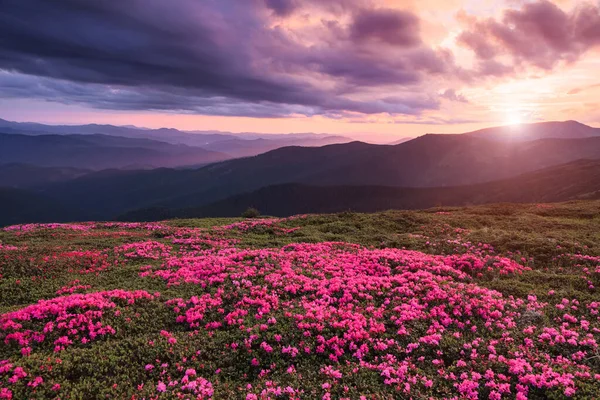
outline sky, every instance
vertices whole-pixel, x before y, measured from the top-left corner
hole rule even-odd
[[[600,1],[558,0],[315,0],[3,0],[0,9],[0,119],[58,124],[100,123],[199,130],[276,133],[309,132],[340,134],[378,141],[430,133],[458,133],[491,126],[553,120],[574,120],[600,127]]]

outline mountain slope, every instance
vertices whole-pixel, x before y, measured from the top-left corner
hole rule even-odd
[[[464,134],[479,137],[497,140],[516,141],[527,141],[548,138],[571,139],[592,137],[596,137],[600,136],[600,128],[594,128],[575,121],[553,121],[537,123],[514,125],[488,128]]]
[[[409,187],[434,187],[475,184],[506,178],[527,172],[580,159],[593,159],[600,158],[600,137],[579,139],[545,139],[527,142],[499,142],[489,139],[460,135],[425,135],[413,140],[394,146],[383,146],[370,152],[368,156],[337,168],[320,171],[297,182],[330,185],[340,184],[363,185],[370,184]]]
[[[163,169],[151,171],[105,172],[87,175],[75,180],[46,187],[45,193],[75,207],[83,203],[95,212],[92,218],[109,218],[117,214],[145,207],[183,208],[200,206],[241,193],[248,192],[267,186],[285,183],[332,186],[349,185],[357,186],[438,187],[476,184],[509,178],[524,173],[581,159],[600,159],[600,138],[574,139],[547,139],[523,143],[499,143],[491,140],[459,135],[428,135],[396,146],[374,145],[357,142],[313,148],[291,147],[279,149],[253,157],[226,161],[195,170],[182,171]]]
[[[209,151],[201,148],[182,145],[175,145],[148,139],[136,139],[105,135],[43,135],[35,136],[15,134],[0,134],[0,164],[17,163],[24,163],[47,167],[68,167],[94,169],[133,167],[173,167],[177,166],[206,164],[230,158],[222,153]]]
[[[264,138],[248,139],[242,139],[238,138],[227,140],[213,142],[203,146],[204,149],[225,153],[235,158],[255,156],[269,151],[284,147],[294,146],[311,147],[319,147],[332,144],[346,143],[351,140],[341,136],[328,136],[326,137],[287,138],[278,138],[268,139]]]
[[[80,177],[92,171],[89,170],[65,167],[40,167],[28,164],[11,163],[11,164],[0,165],[0,187],[28,188],[46,184],[66,181]]]
[[[361,212],[372,212],[393,209],[409,209],[428,208],[438,206],[457,206],[504,202],[528,203],[535,202],[558,202],[577,199],[600,199],[600,160],[580,160],[575,162],[545,169],[506,180],[476,185],[441,188],[403,188],[379,186],[316,186],[297,184],[284,184],[265,187],[252,192],[239,195],[201,207],[171,210],[159,208],[137,210],[121,217],[126,220],[156,220],[177,217],[187,218],[202,217],[229,217],[238,216],[249,207],[257,208],[266,215],[285,216],[309,213],[331,213],[349,210]]]
[[[164,219],[171,217],[237,216],[249,206],[257,207],[265,214],[286,216],[301,213],[319,213],[349,210],[366,212],[390,209],[414,209],[445,205],[452,206],[498,202],[551,202],[575,199],[600,199],[600,160],[582,160],[563,165],[557,166],[499,181],[475,185],[434,188],[404,188],[368,185],[358,186],[339,185],[333,186],[320,186],[290,183],[270,186],[210,203],[199,202],[197,207],[161,207],[147,188],[184,187],[197,171],[164,169],[149,171],[104,171],[90,174],[73,181],[51,185],[56,189],[68,188],[75,181],[86,182],[74,186],[80,191],[64,190],[61,197],[11,189],[6,189],[4,204],[0,202],[0,219],[7,220],[11,223],[30,221],[109,219],[124,213],[123,219],[132,220]],[[26,200],[12,200],[21,196]]]
[[[9,225],[20,223],[44,222],[65,221],[82,218],[80,214],[54,200],[30,191],[21,189],[0,187],[0,226]]]

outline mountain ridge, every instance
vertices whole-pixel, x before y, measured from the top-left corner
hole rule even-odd
[[[600,136],[600,128],[595,128],[584,124],[574,120],[569,120],[565,121],[551,121],[525,124],[521,124],[492,127],[464,133],[465,135],[476,136],[482,136],[498,140],[521,141],[526,141],[547,138],[561,138],[570,139],[577,138],[596,137]]]
[[[262,187],[285,183],[297,183],[322,186],[345,185],[363,186],[368,185],[406,187],[436,187],[468,185],[500,180],[521,174],[582,159],[600,159],[600,138],[570,139],[547,139],[529,142],[525,145],[514,143],[499,143],[492,140],[465,136],[429,135],[396,146],[374,145],[358,142],[332,145],[316,148],[290,147],[274,150],[257,156],[218,162],[199,169],[182,170],[160,169],[145,171],[125,171],[90,174],[74,180],[50,185],[41,190],[45,194],[68,202],[73,208],[85,203],[97,212],[93,218],[109,218],[117,214],[141,208],[154,207],[180,208],[200,206]]]
[[[279,148],[291,144],[310,146],[318,146],[322,144],[351,142],[349,138],[338,135],[311,133],[287,134],[263,134],[247,132],[238,134],[220,131],[185,131],[172,128],[161,128],[155,129],[130,126],[118,126],[106,124],[64,125],[49,125],[25,122],[16,122],[0,119],[0,131],[7,133],[31,135],[35,136],[52,134],[61,135],[88,135],[99,134],[137,139],[148,139],[160,141],[176,145],[185,145],[212,150],[207,147],[221,143],[219,149],[213,149],[213,151],[223,152],[234,158],[256,155],[275,148]],[[261,139],[265,142],[263,146],[257,146],[255,142],[253,150],[247,148],[253,143],[247,143],[246,149],[237,152],[235,147],[226,149],[226,142],[231,141],[237,142],[250,140]]]
[[[176,145],[144,138],[130,138],[98,134],[82,135],[28,135],[0,133],[0,164],[21,163],[47,167],[65,167],[91,169],[122,168],[134,165],[147,165],[155,167],[167,166],[174,167],[187,165],[204,164],[224,160],[231,157],[224,154],[186,145]]]
[[[252,192],[238,195],[197,208],[169,209],[157,207],[149,209],[141,209],[122,215],[116,219],[131,221],[153,220],[176,218],[231,217],[238,216],[249,207],[253,207],[268,215],[285,217],[291,215],[313,213],[333,213],[345,211],[368,212],[377,212],[392,209],[418,209],[445,206],[463,206],[496,203],[533,203],[560,202],[581,199],[600,199],[600,160],[578,160],[571,163],[547,168],[504,180],[476,185],[439,188],[404,188],[384,186],[315,186],[292,183],[282,184],[264,187]]]

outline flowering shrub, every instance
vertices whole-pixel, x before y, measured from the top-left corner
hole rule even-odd
[[[594,398],[600,390],[600,302],[595,288],[599,283],[597,247],[544,245],[544,257],[551,249],[551,262],[540,265],[535,250],[507,249],[502,241],[487,243],[476,236],[476,230],[439,221],[461,215],[456,211],[429,214],[412,225],[401,219],[404,233],[386,226],[384,234],[401,238],[405,248],[386,246],[390,239],[362,235],[370,217],[351,214],[232,222],[216,227],[195,228],[194,221],[144,224],[114,223],[51,224],[10,227],[1,232],[0,260],[0,399],[47,398],[207,399],[211,398],[280,399],[497,399]]]
[[[114,250],[118,253],[123,253],[126,258],[135,259],[151,259],[155,260],[169,256],[171,249],[170,247],[162,243],[154,241],[149,241],[147,242],[139,242],[126,244]]]
[[[299,227],[287,228],[280,226],[281,223],[307,217],[302,215],[293,217],[285,218],[252,219],[254,220],[237,222],[232,224],[222,226],[217,228],[217,231],[222,230],[238,230],[241,232],[258,231],[266,229],[271,229],[276,234],[280,234],[285,235],[297,231]]]
[[[7,232],[24,233],[30,233],[35,232],[41,230],[54,230],[59,229],[63,230],[80,231],[87,231],[93,228],[93,223],[81,224],[50,223],[46,224],[33,224],[17,225],[9,226],[2,229]]]
[[[58,352],[75,343],[85,344],[103,336],[115,334],[115,329],[109,325],[103,324],[102,320],[106,309],[116,309],[118,301],[124,305],[130,305],[141,299],[154,299],[153,295],[145,291],[128,292],[123,290],[113,290],[113,291],[84,294],[78,294],[46,300],[41,300],[36,304],[31,305],[19,310],[0,315],[0,339],[7,345],[19,346],[22,355],[29,355],[34,347],[49,343],[54,344],[54,351]],[[113,314],[120,315],[118,308]]]
[[[57,295],[72,294],[79,291],[85,291],[89,289],[91,289],[91,285],[84,285],[80,284],[80,280],[77,279],[62,287],[58,290],[56,292]]]

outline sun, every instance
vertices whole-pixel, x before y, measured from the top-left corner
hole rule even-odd
[[[523,123],[523,119],[521,114],[517,112],[508,112],[506,116],[505,121],[507,125],[519,125]]]

